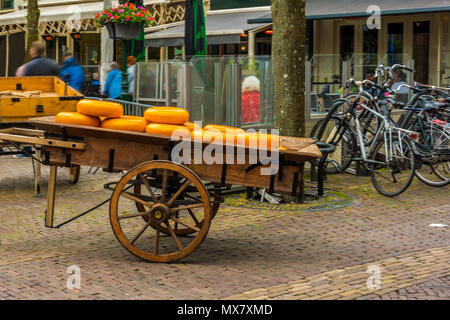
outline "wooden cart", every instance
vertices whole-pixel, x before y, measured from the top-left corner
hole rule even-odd
[[[155,262],[169,262],[184,258],[200,245],[205,238],[222,201],[221,191],[231,185],[237,185],[260,188],[266,188],[272,192],[290,194],[301,199],[303,195],[303,170],[305,162],[322,156],[313,139],[306,139],[282,137],[282,143],[288,150],[276,153],[279,157],[279,171],[273,175],[261,175],[260,169],[270,166],[264,162],[271,153],[264,157],[253,149],[242,147],[228,146],[235,155],[245,155],[241,165],[236,161],[232,164],[177,164],[171,156],[178,143],[162,136],[73,125],[62,125],[54,122],[54,117],[46,117],[29,121],[36,127],[44,132],[46,138],[53,140],[53,144],[43,146],[42,157],[45,164],[51,167],[49,179],[48,200],[45,222],[47,227],[54,228],[55,195],[57,170],[57,166],[93,166],[102,168],[109,172],[126,171],[118,183],[109,184],[105,187],[113,186],[109,212],[112,229],[118,240],[129,252],[145,260]],[[200,151],[212,146],[200,143]],[[258,161],[250,161],[256,152]],[[225,151],[224,146],[216,146],[219,150]],[[188,142],[194,148],[197,142]]]
[[[79,100],[83,98],[83,95],[69,86],[63,81],[56,77],[46,76],[44,77],[18,77],[0,78],[0,156],[5,155],[15,155],[29,153],[23,150],[24,147],[34,147],[32,153],[38,156],[40,151],[38,143],[43,136],[43,132],[35,130],[23,130],[33,128],[28,121],[29,118],[48,116],[53,116],[60,112],[71,112],[76,111],[76,105]],[[39,197],[40,191],[40,164],[34,161],[35,185],[35,192]],[[71,168],[70,177],[72,183],[77,183],[81,169],[78,165]]]

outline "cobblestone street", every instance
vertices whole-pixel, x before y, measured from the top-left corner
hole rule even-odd
[[[405,193],[396,198],[386,198],[376,192],[368,177],[330,176],[325,187],[349,194],[354,199],[352,204],[342,208],[317,211],[280,211],[224,205],[213,222],[206,240],[194,253],[177,263],[159,264],[144,262],[129,254],[116,240],[108,219],[108,204],[93,213],[57,230],[44,228],[48,167],[43,167],[42,188],[42,199],[33,196],[33,172],[30,160],[1,157],[0,163],[0,299],[306,299],[450,299],[450,227],[432,227],[431,224],[450,225],[450,187],[432,188],[420,183],[417,179]],[[111,192],[103,189],[105,183],[119,179],[120,175],[99,172],[93,176],[84,166],[78,185],[70,184],[67,169],[59,169],[56,204],[58,222],[82,212],[108,198]],[[67,268],[74,265],[81,267],[81,290],[69,290],[66,286],[68,277]],[[374,269],[381,271],[379,284],[374,287],[368,286]]]

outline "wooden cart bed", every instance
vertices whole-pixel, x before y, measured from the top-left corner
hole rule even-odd
[[[85,150],[63,150],[48,146],[44,148],[44,158],[48,164],[63,166],[77,165],[99,167],[111,172],[115,171],[128,170],[139,164],[153,160],[170,160],[171,149],[176,143],[170,141],[167,137],[134,132],[113,130],[75,125],[57,124],[54,117],[44,117],[30,120],[31,124],[45,132],[48,138],[82,142],[87,146]],[[321,153],[314,140],[301,138],[287,137],[281,137],[282,145],[288,149],[280,152],[280,169],[275,176],[261,175],[259,168],[266,168],[271,165],[249,167],[249,156],[250,149],[246,147],[246,164],[182,164],[194,171],[202,180],[227,185],[239,185],[260,188],[265,188],[272,191],[297,195],[300,191],[300,183],[303,177],[303,163],[321,157]],[[236,146],[235,154],[239,153]]]

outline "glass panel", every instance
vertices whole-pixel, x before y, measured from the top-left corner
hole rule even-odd
[[[414,26],[413,28],[414,32],[413,43],[413,58],[415,62],[415,81],[424,84],[428,84],[429,68],[429,56],[430,34],[430,25],[429,21],[424,21],[420,22],[413,22]]]
[[[253,59],[247,58],[239,61],[242,66],[242,76],[241,81],[242,85],[241,92],[241,112],[240,121],[241,127],[256,125],[273,124],[273,83],[272,64],[270,56],[259,56]]]
[[[342,63],[341,55],[314,55],[311,61],[312,68],[311,75],[312,86],[311,87],[311,114],[324,113],[329,111],[334,101],[339,98],[342,93],[342,80],[341,82],[342,75],[341,71]]]
[[[404,64],[403,57],[403,23],[389,23],[388,26],[388,62],[387,60],[388,65],[400,64]]]
[[[139,97],[139,102],[143,102],[150,101],[155,103],[158,102],[163,102],[165,98],[165,92],[163,89],[163,75],[162,70],[164,65],[158,61],[151,61],[144,63],[138,63],[138,70],[139,74],[138,77]]]

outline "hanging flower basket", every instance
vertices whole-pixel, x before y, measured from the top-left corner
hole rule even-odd
[[[110,38],[115,40],[120,39],[134,39],[139,37],[140,33],[142,30],[142,26],[141,24],[131,23],[126,24],[110,22],[103,25],[107,28],[109,35]]]
[[[133,39],[138,37],[143,27],[150,26],[155,24],[155,20],[146,8],[141,6],[136,6],[132,3],[128,3],[128,2],[117,7],[105,10],[95,16],[95,22],[97,27],[106,27],[109,33],[110,39]]]

